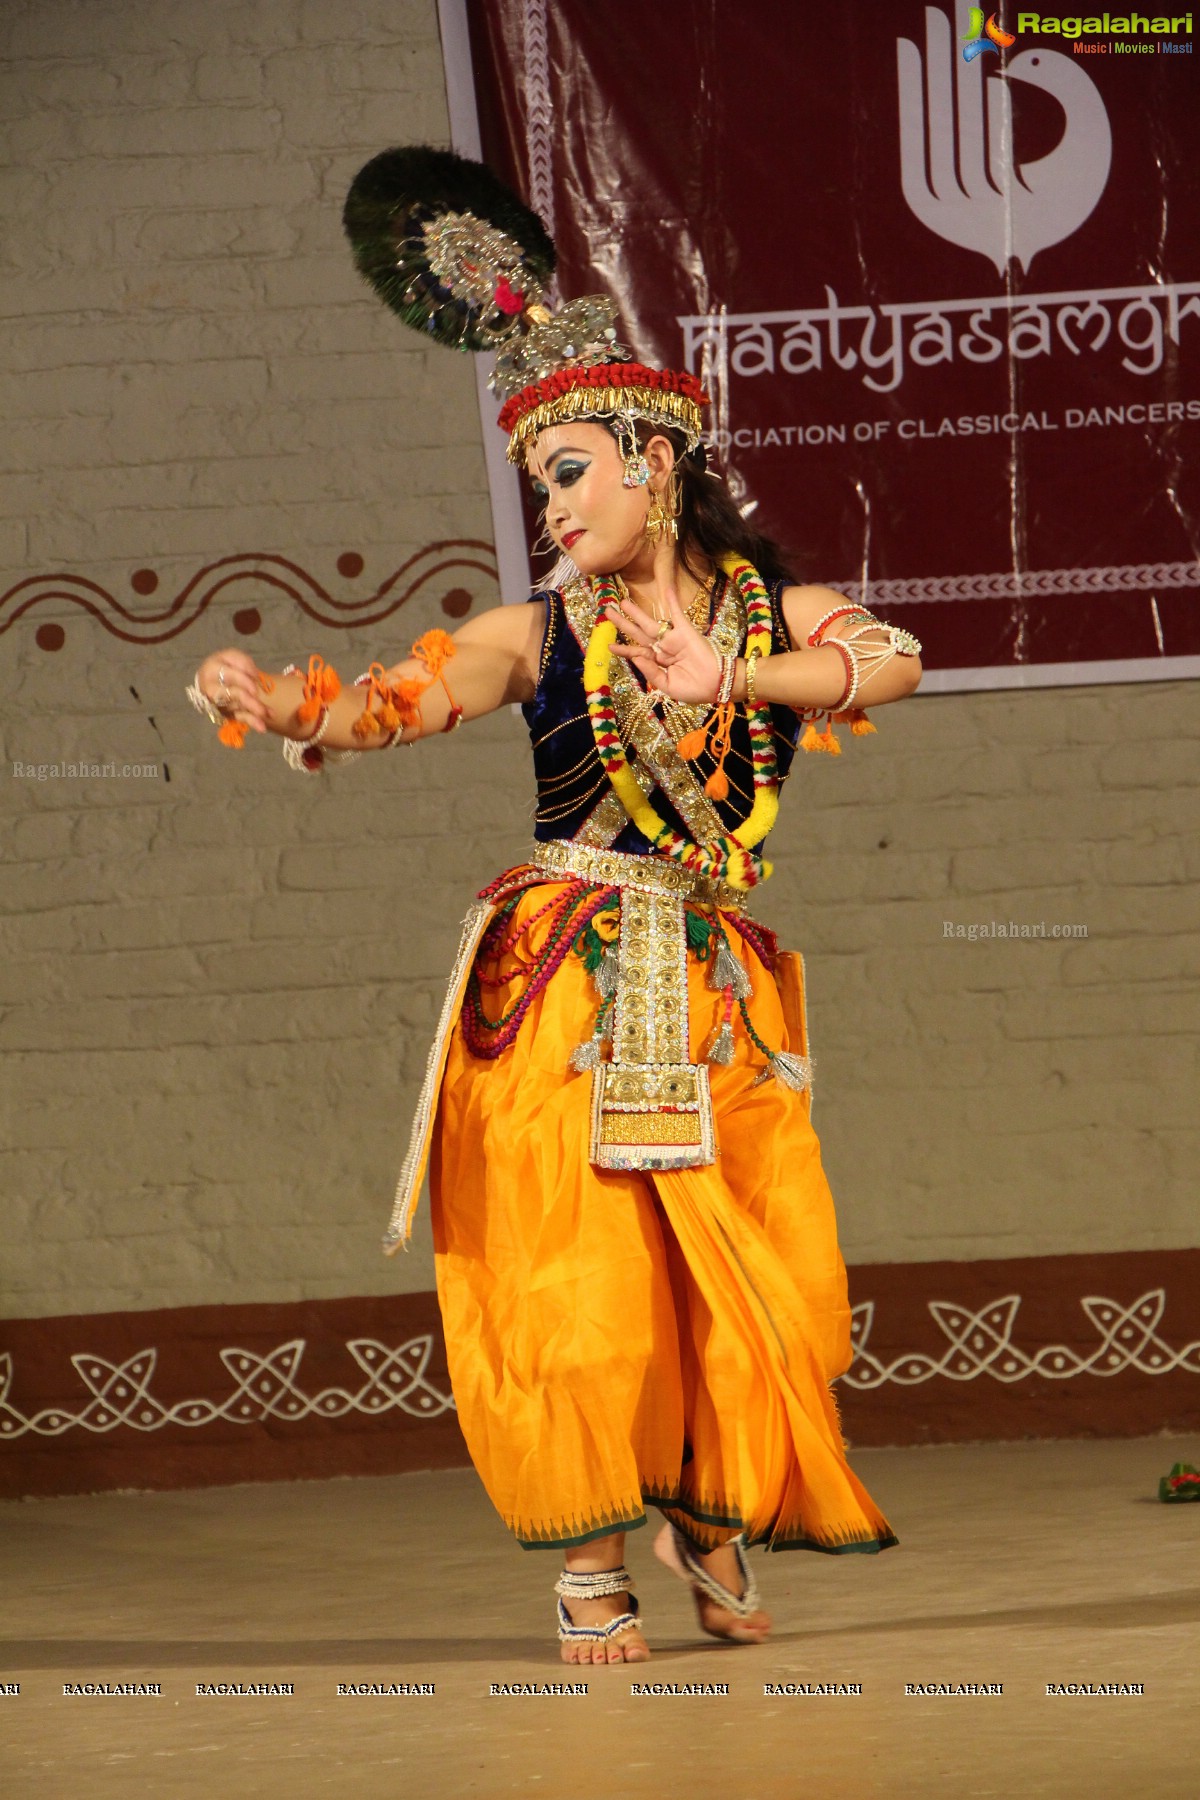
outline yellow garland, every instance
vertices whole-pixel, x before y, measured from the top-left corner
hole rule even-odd
[[[650,804],[623,754],[618,762],[607,769],[610,784],[635,827],[656,847],[666,838],[678,837]],[[611,685],[609,679],[613,648],[619,634],[617,626],[607,619],[599,619],[590,636],[584,660],[584,684],[587,692]],[[746,820],[730,836],[747,852],[768,835],[778,816],[778,781],[756,787],[753,806]],[[730,885],[743,890],[753,885],[753,872],[748,856],[732,852],[725,878]],[[772,635],[769,624],[763,629],[747,634],[746,650],[758,648],[761,659],[771,655]],[[741,558],[729,553],[721,558],[721,570],[735,581],[739,573],[753,568]],[[770,876],[770,865],[763,864],[763,878]],[[766,706],[754,709],[760,713],[770,711]]]
[[[752,811],[741,825],[731,835],[745,847],[750,848],[764,840],[777,821],[779,806],[779,787],[777,781],[769,785],[755,786]],[[772,633],[769,623],[764,628],[747,634],[746,655],[757,649],[761,663],[770,656],[772,649]],[[741,570],[749,570],[762,583],[749,563],[734,554],[727,554],[721,558],[721,569],[734,582]],[[765,705],[754,710],[767,716],[767,725],[771,724],[769,707]]]

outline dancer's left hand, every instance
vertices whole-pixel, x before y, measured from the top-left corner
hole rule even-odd
[[[627,641],[613,646],[613,654],[624,657],[641,673],[648,686],[677,701],[693,704],[714,703],[720,680],[720,665],[711,641],[696,629],[680,603],[673,583],[666,588],[667,629],[627,596],[623,607],[613,603],[606,608],[606,615]]]

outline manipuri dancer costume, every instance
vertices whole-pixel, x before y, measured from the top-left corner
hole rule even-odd
[[[825,724],[755,700],[755,670],[790,646],[778,581],[768,587],[744,558],[725,555],[689,610],[721,666],[716,706],[668,701],[612,650],[618,633],[604,610],[625,593],[618,577],[571,575],[531,598],[545,616],[536,692],[526,706],[538,791],[536,842],[528,860],[491,882],[468,915],[384,1245],[405,1243],[428,1166],[438,1286],[453,1390],[469,1453],[499,1514],[524,1547],[565,1548],[644,1524],[649,1503],[670,1520],[690,1578],[705,1587],[697,1555],[735,1541],[745,1580],[741,1597],[710,1581],[720,1605],[745,1614],[757,1600],[739,1546],[875,1553],[896,1539],[847,1463],[830,1384],[851,1362],[850,1315],[831,1198],[812,1125],[802,962],[748,915],[749,892],[771,872],[761,855],[803,724],[805,748],[837,749],[832,718],[871,730],[853,702],[867,672],[920,646],[855,607],[837,607],[808,641],[837,643],[846,665],[846,691]],[[539,221],[485,171],[443,152],[416,149],[377,156],[354,181],[344,216],[359,268],[405,322],[456,348],[493,350],[510,460],[521,465],[541,430],[577,420],[606,425],[618,442],[627,488],[648,481],[637,426],[663,431],[703,470],[702,391],[695,377],[638,364],[617,344],[612,303],[593,296],[551,313],[543,302],[555,255]],[[576,1599],[629,1589],[624,1570],[563,1576],[558,1593]],[[609,1637],[635,1623],[636,1605],[609,1625],[578,1631],[560,1605],[560,1635]],[[647,527],[674,535],[673,509],[654,496]],[[747,702],[730,704],[737,658],[745,657]],[[835,615],[842,635],[821,635]]]
[[[850,1364],[850,1315],[831,1198],[812,1125],[801,961],[747,916],[748,890],[769,871],[760,856],[802,722],[788,708],[738,708],[731,722],[725,783],[711,753],[685,759],[710,708],[651,704],[637,674],[609,652],[617,630],[601,617],[604,581],[578,578],[532,599],[547,611],[537,694],[526,708],[539,796],[534,856],[486,888],[466,924],[386,1242],[406,1239],[428,1155],[439,1294],[456,1403],[469,1452],[498,1511],[522,1545],[556,1547],[644,1523],[649,1502],[706,1550],[740,1532],[745,1542],[837,1552],[879,1550],[895,1539],[846,1461],[829,1383]],[[364,169],[346,206],[361,269],[408,322],[469,347],[498,347],[497,389],[513,462],[549,423],[611,420],[623,427],[631,480],[638,477],[634,419],[682,431],[690,453],[700,444],[702,394],[694,376],[644,368],[616,348],[611,303],[592,298],[548,315],[543,302],[553,255],[532,217],[470,209],[442,160],[427,172],[396,153]],[[704,624],[721,655],[790,649],[777,596],[733,558],[714,583]]]

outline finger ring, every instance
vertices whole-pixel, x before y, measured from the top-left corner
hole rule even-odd
[[[654,642],[659,643],[672,628],[671,620],[668,619],[660,621]]]

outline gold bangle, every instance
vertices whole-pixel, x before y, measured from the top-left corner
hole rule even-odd
[[[755,690],[757,661],[761,654],[759,648],[755,647],[749,650],[745,659],[746,667],[746,704],[748,708],[756,708],[758,704]]]

